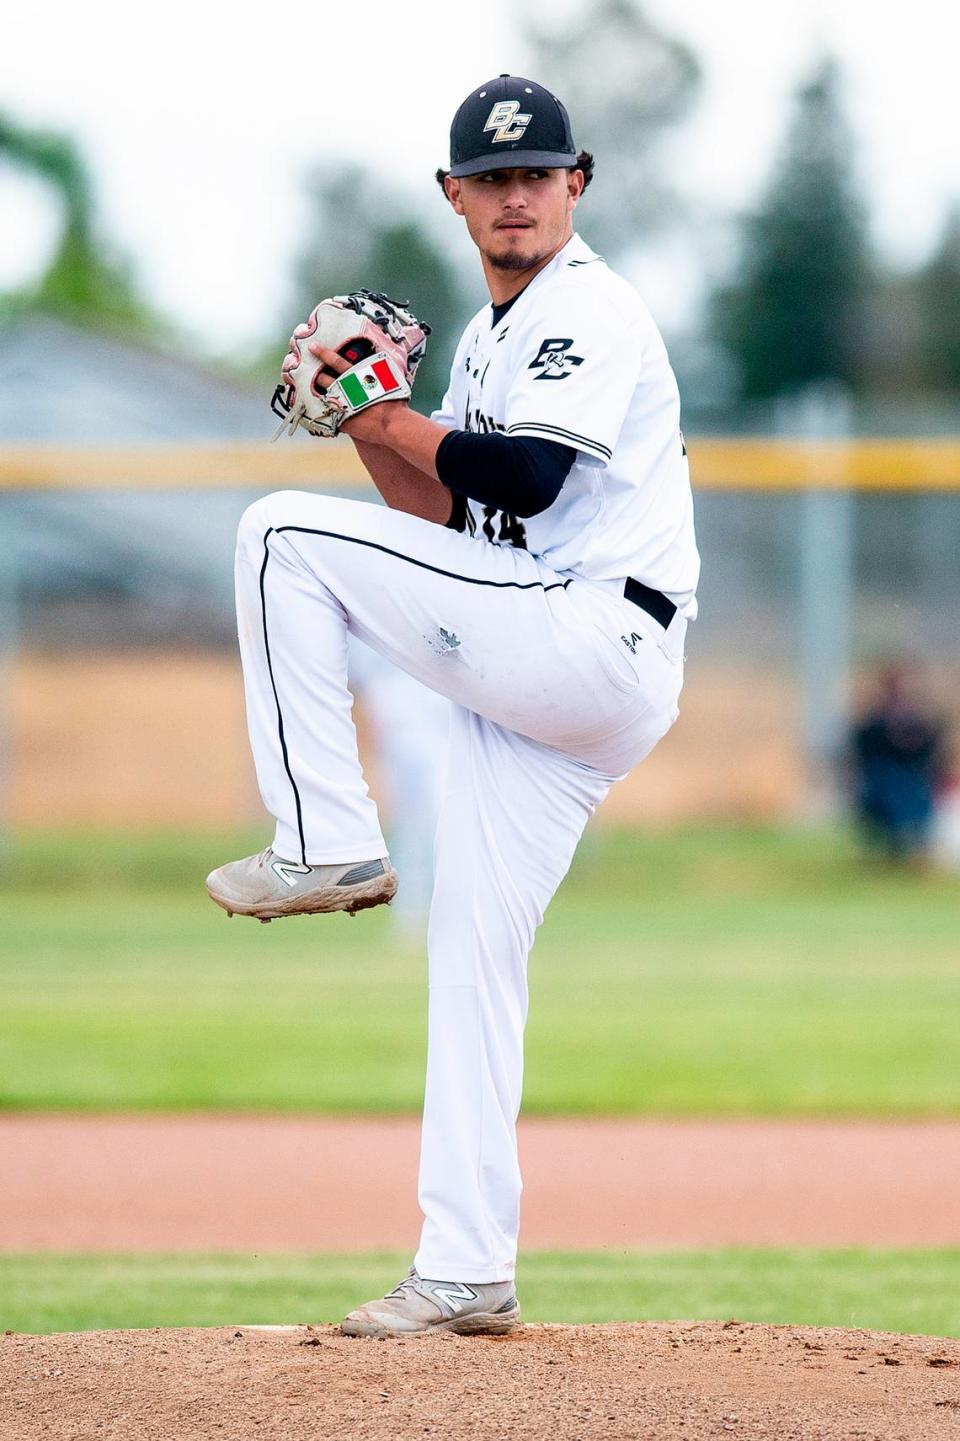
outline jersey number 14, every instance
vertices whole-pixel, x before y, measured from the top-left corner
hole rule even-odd
[[[494,506],[483,506],[482,534],[489,540],[509,543],[519,549],[527,550],[527,539],[524,524],[514,515],[505,511],[498,511]],[[472,535],[476,533],[476,521],[469,507],[465,496],[454,493],[453,506],[448,527]]]

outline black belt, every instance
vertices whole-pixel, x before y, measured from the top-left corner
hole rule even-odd
[[[624,597],[641,608],[666,629],[676,614],[677,608],[665,595],[632,578],[627,578],[624,588]]]

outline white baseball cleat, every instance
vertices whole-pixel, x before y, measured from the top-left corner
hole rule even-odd
[[[254,917],[264,922],[287,916],[345,911],[351,913],[391,901],[398,888],[397,875],[386,857],[366,861],[312,866],[279,858],[269,847],[258,855],[231,862],[211,872],[206,881],[206,887],[211,899],[229,913]]]
[[[368,1302],[350,1313],[341,1324],[342,1333],[349,1336],[382,1338],[397,1335],[425,1334],[429,1332],[450,1331],[461,1335],[484,1334],[499,1335],[506,1334],[520,1324],[520,1313],[513,1281],[485,1284],[430,1280],[421,1277],[412,1266],[408,1274],[395,1289],[381,1299]]]

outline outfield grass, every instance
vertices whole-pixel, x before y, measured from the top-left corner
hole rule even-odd
[[[532,958],[525,1108],[529,1113],[800,1114],[960,1114],[960,880],[866,869],[842,834],[700,828],[657,835],[595,833],[588,838],[542,929]],[[36,836],[24,840],[6,866],[0,897],[0,1104],[7,1108],[320,1110],[332,1112],[415,1111],[421,1101],[425,1042],[425,965],[419,950],[398,944],[384,912],[285,921],[268,927],[226,917],[206,899],[201,881],[209,866],[262,845],[263,837],[198,836],[94,837]]]
[[[677,1253],[531,1253],[520,1264],[519,1293],[526,1321],[575,1322],[658,1319],[738,1319],[743,1321],[840,1326],[946,1336],[960,1336],[960,1251],[736,1250]],[[35,1332],[143,1327],[337,1322],[352,1307],[391,1286],[407,1270],[408,1258],[380,1253],[305,1257],[85,1255],[0,1256],[0,1329]]]

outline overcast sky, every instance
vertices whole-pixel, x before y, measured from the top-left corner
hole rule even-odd
[[[431,169],[445,161],[449,117],[468,89],[502,70],[525,72],[526,57],[504,0],[489,0],[480,8],[431,0],[396,6],[369,0],[363,7],[254,5],[238,0],[173,0],[148,8],[110,0],[47,0],[42,10],[10,2],[0,18],[0,107],[21,122],[64,129],[80,144],[95,178],[100,216],[133,260],[152,301],[222,352],[289,326],[281,306],[302,219],[299,180],[316,158],[352,156],[403,179],[433,215],[439,203]],[[894,263],[913,264],[932,246],[948,205],[958,199],[956,61],[960,48],[960,9],[955,0],[911,0],[907,7],[868,0],[647,0],[648,14],[694,46],[704,67],[704,88],[696,115],[671,143],[670,154],[684,192],[712,211],[729,214],[748,203],[763,182],[783,130],[789,95],[824,45],[837,53],[846,71],[862,181],[873,212],[877,240]],[[57,214],[44,190],[0,169],[0,287],[40,269],[54,242]],[[655,313],[683,316],[682,270],[650,260],[645,285]],[[558,12],[556,0],[526,0],[525,12],[546,19]],[[602,161],[602,136],[582,137]]]

